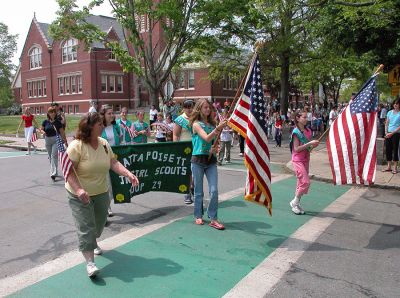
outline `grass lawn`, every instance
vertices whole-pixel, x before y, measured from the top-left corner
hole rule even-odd
[[[21,115],[11,116],[7,116],[3,115],[5,116],[0,116],[0,134],[9,135],[15,135],[19,123],[21,119]],[[70,115],[66,114],[67,126],[67,135],[73,135],[77,128],[80,119],[81,119],[82,115]],[[35,119],[40,126],[42,122],[45,118],[46,120],[46,115],[35,115]],[[132,121],[136,121],[136,117],[132,115],[128,115],[128,119]],[[22,123],[19,133],[21,135],[23,135],[23,125]],[[148,116],[146,113],[145,118],[145,122],[149,123],[148,122]]]

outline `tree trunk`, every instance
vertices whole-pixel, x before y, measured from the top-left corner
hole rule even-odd
[[[150,86],[148,86],[149,96],[149,104],[151,105],[155,105],[157,108],[159,105],[159,97],[160,91],[157,89]]]
[[[282,55],[281,60],[282,64],[281,65],[281,71],[280,78],[281,88],[280,109],[283,113],[285,116],[286,114],[288,109],[289,101],[289,66],[290,64],[289,59],[286,55]]]

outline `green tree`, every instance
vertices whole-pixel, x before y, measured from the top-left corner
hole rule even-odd
[[[5,24],[0,22],[0,106],[4,108],[12,105],[13,101],[11,86],[11,81],[12,71],[14,70],[14,66],[11,61],[13,55],[16,50],[16,41],[17,35],[12,35],[8,33],[8,28]]]
[[[210,25],[202,21],[206,13],[204,9],[209,1],[179,0],[162,0],[158,1],[144,0],[108,0],[112,7],[114,15],[124,29],[124,42],[118,42],[106,41],[106,34],[93,25],[86,22],[85,18],[89,15],[91,8],[102,4],[104,0],[95,0],[81,10],[79,10],[74,0],[57,0],[59,7],[57,20],[51,25],[50,31],[55,39],[61,39],[68,36],[72,36],[82,41],[89,47],[94,41],[102,41],[114,51],[117,59],[125,72],[133,72],[142,79],[149,92],[151,104],[157,104],[163,86],[174,68],[196,59],[193,49],[205,47],[210,43],[211,35],[209,31]],[[142,23],[140,18],[145,15],[147,20]],[[145,33],[140,29],[143,24],[145,25]],[[156,28],[159,24],[163,34]],[[127,44],[127,48],[123,47],[123,43]]]

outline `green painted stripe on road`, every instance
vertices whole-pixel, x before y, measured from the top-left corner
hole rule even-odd
[[[347,191],[350,187],[340,187],[313,181],[310,194],[305,197],[302,203],[308,214],[303,216],[292,215],[288,204],[293,196],[296,181],[294,177],[273,184],[273,217],[269,217],[265,208],[246,202],[239,196],[220,204],[219,216],[226,226],[226,231],[218,231],[206,226],[194,226],[192,215],[177,221],[138,239],[130,242],[97,258],[96,262],[101,271],[98,277],[92,281],[86,275],[85,265],[81,264],[26,288],[11,296],[18,297],[177,297],[221,297],[278,247],[303,224]]]

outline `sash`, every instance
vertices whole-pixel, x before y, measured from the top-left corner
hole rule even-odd
[[[302,145],[308,143],[310,140],[306,137],[304,133],[300,131],[296,126],[293,130],[293,131],[290,138],[290,150],[292,153],[293,145],[293,135],[296,135]],[[310,148],[307,147],[307,150],[310,152],[312,149],[312,147]]]

